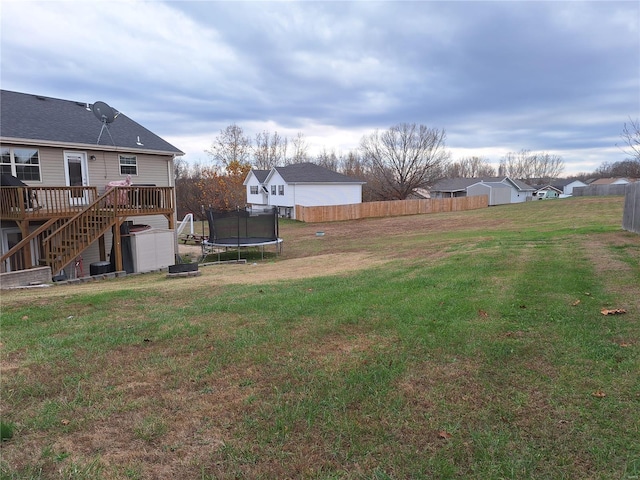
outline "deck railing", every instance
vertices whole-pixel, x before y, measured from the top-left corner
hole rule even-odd
[[[94,242],[116,223],[117,218],[146,215],[160,215],[171,216],[175,209],[173,191],[173,187],[151,187],[147,186],[131,187],[117,186],[98,196],[96,187],[1,187],[0,192],[0,216],[3,220],[47,222],[32,232],[10,250],[2,255],[0,261],[3,267],[18,270],[38,264],[51,266],[54,275],[77,257],[80,253]],[[65,221],[53,223],[49,220],[57,218]]]
[[[0,216],[4,219],[20,220],[31,219],[42,219],[60,217],[68,217],[80,211],[87,205],[93,203],[98,196],[97,187],[4,187],[0,188]]]
[[[35,220],[62,217],[70,217],[78,213],[91,204],[99,197],[96,187],[4,187],[0,187],[0,218],[4,220]],[[174,211],[173,187],[130,186],[128,187],[114,187],[108,191],[113,195],[110,206],[116,209],[116,215],[143,215],[166,214]]]

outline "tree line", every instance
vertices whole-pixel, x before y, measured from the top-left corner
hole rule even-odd
[[[446,146],[446,130],[416,124],[401,123],[382,131],[378,130],[362,137],[359,147],[345,154],[325,149],[313,157],[309,152],[309,146],[302,132],[292,139],[265,130],[250,138],[240,126],[233,124],[220,131],[206,152],[212,161],[207,165],[187,163],[186,159],[178,158],[175,162],[176,192],[179,217],[190,211],[200,218],[203,208],[229,209],[244,205],[246,198],[244,180],[251,169],[269,170],[273,167],[306,162],[311,162],[366,182],[363,187],[363,201],[394,200],[410,198],[419,188],[427,189],[437,181],[445,178],[509,176],[527,182],[548,183],[564,172],[564,161],[560,155],[523,149],[517,152],[509,152],[501,158],[497,172],[486,157],[471,156],[452,161],[450,153]],[[595,172],[582,176],[615,176],[640,177],[640,125],[636,120],[625,124],[621,136],[624,142],[622,149],[629,157],[625,160],[611,164],[605,163]]]

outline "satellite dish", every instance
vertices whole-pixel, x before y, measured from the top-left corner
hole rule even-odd
[[[94,114],[101,122],[106,123],[112,123],[118,115],[119,113],[103,101],[98,101],[93,104],[92,109]]]
[[[91,109],[95,116],[102,122],[102,126],[98,137],[97,144],[99,144],[103,132],[105,128],[112,142],[115,147],[115,143],[108,128],[108,124],[113,122],[119,114],[117,111],[104,102],[98,101],[93,104]]]

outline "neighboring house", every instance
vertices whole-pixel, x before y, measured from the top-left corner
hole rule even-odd
[[[535,190],[534,188],[521,181],[512,179],[508,177],[485,177],[481,178],[463,178],[445,179],[435,184],[431,189],[431,194],[432,198],[446,198],[485,195],[489,196],[489,205],[497,205],[530,201]]]
[[[533,187],[536,189],[533,194],[533,199],[548,199],[559,198],[564,192],[560,189],[551,185],[534,185]]]
[[[412,192],[408,197],[408,199],[430,199],[431,197],[430,190],[425,188],[415,188]]]
[[[617,178],[600,178],[593,181],[588,185],[615,185],[626,184],[631,183],[631,180],[626,178],[619,177]]]
[[[477,182],[467,187],[466,191],[468,196],[473,196],[488,195],[488,205],[492,206],[512,203],[511,199],[513,187],[501,182]]]
[[[573,195],[573,189],[580,187],[586,187],[587,183],[574,179],[556,179],[550,185],[556,189],[561,190],[561,195],[568,196]]]
[[[308,206],[325,206],[362,203],[362,186],[365,182],[333,171],[312,163],[301,163],[282,167],[274,167],[270,170],[251,170],[244,181],[247,191],[247,203],[253,208],[277,207],[280,215],[289,218],[295,218],[295,205]]]
[[[91,104],[2,90],[0,100],[0,136],[1,150],[0,171],[3,175],[3,185],[10,183],[24,186],[2,186],[0,203],[2,271],[12,271],[47,265],[51,267],[53,276],[71,277],[90,273],[95,263],[104,274],[104,263],[109,260],[114,270],[157,269],[174,263],[176,248],[174,228],[176,223],[173,169],[173,160],[183,152],[123,114],[117,112],[102,102]],[[144,235],[123,236],[133,223],[153,227],[145,229]],[[128,243],[133,247],[132,259],[122,246]],[[112,193],[106,194],[108,184],[114,185]]]

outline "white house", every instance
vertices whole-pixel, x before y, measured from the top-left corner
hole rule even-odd
[[[573,195],[573,189],[579,187],[585,187],[588,185],[580,180],[572,179],[562,179],[558,180],[555,180],[551,185],[556,188],[562,190],[562,195],[567,196]]]
[[[536,186],[536,190],[532,196],[536,199],[550,199],[559,198],[563,195],[563,190],[559,188],[552,185],[547,184],[542,186]]]
[[[279,215],[295,219],[295,205],[308,206],[325,206],[362,203],[362,186],[365,182],[333,171],[312,163],[301,163],[280,167],[274,167],[270,170],[251,170],[244,182],[247,193],[247,203],[253,208],[278,207]]]

